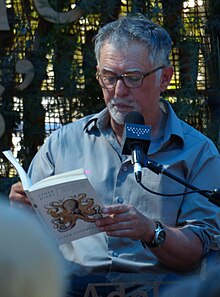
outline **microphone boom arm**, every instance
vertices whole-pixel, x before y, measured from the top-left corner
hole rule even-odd
[[[215,189],[211,191],[205,191],[198,188],[188,183],[187,182],[166,170],[164,166],[161,164],[154,161],[150,160],[147,158],[145,158],[143,166],[149,169],[155,173],[158,174],[163,174],[176,181],[190,189],[196,191],[206,198],[208,198],[208,200],[218,206],[220,206],[220,189]]]

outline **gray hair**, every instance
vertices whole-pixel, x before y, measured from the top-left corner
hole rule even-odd
[[[117,50],[121,50],[129,46],[133,42],[138,42],[144,45],[148,51],[149,55],[148,59],[152,65],[162,65],[167,66],[171,63],[169,59],[172,43],[170,36],[167,31],[160,26],[149,20],[144,17],[144,16],[140,14],[133,16],[125,16],[121,17],[117,20],[109,23],[102,27],[97,34],[94,39],[95,43],[95,54],[98,63],[99,61],[101,48],[107,43],[113,44]]]

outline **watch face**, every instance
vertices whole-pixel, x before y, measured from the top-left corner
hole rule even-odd
[[[155,230],[155,234],[153,239],[152,242],[148,242],[148,243],[141,241],[142,244],[145,249],[147,247],[152,248],[159,247],[163,245],[165,241],[166,237],[166,233],[161,223],[157,221],[155,221],[157,225],[157,226]]]
[[[160,246],[164,243],[166,236],[166,232],[164,230],[160,230],[156,239],[156,242],[158,246]]]
[[[162,229],[160,229],[157,233],[155,237],[155,243],[157,246],[161,246],[164,242],[166,237],[166,232]]]

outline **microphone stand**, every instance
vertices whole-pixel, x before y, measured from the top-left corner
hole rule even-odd
[[[218,206],[220,206],[220,189],[215,189],[210,191],[208,190],[202,190],[188,183],[182,179],[171,173],[167,171],[163,165],[151,160],[145,158],[143,167],[145,167],[157,174],[163,174],[176,181],[192,190],[193,190],[199,193],[203,196],[207,198],[208,198],[208,200]]]

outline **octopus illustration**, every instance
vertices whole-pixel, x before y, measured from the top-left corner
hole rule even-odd
[[[55,201],[50,203],[49,206],[45,206],[47,212],[52,218],[51,222],[56,229],[60,232],[64,232],[70,230],[76,225],[76,220],[80,219],[87,222],[93,222],[97,219],[102,217],[101,211],[101,207],[98,205],[94,205],[94,199],[87,197],[85,193],[80,193],[77,198],[70,197],[64,201]]]

